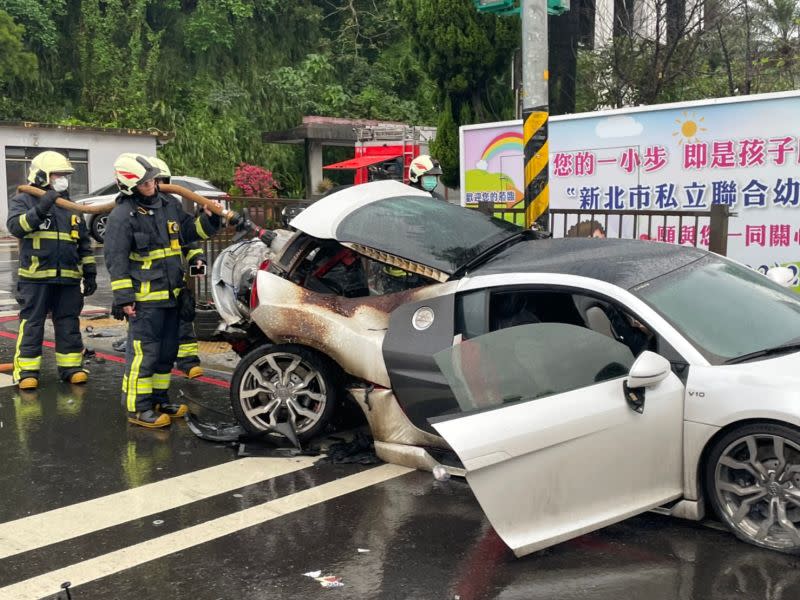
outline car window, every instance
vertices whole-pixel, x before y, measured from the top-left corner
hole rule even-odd
[[[507,328],[464,341],[434,355],[436,362],[452,389],[462,411],[469,412],[494,408],[514,403],[533,400],[594,385],[601,382],[625,376],[634,362],[634,356],[627,346],[607,336],[584,327],[559,323],[536,323]]]
[[[506,289],[488,293],[488,311],[486,290],[464,294],[459,297],[456,304],[456,315],[459,332],[466,339],[490,332],[526,324],[543,323],[559,323],[585,327],[602,334],[628,346],[635,357],[645,350],[659,351],[659,340],[652,330],[620,305],[603,298],[567,291],[532,289]]]
[[[690,340],[713,365],[761,350],[800,340],[800,296],[773,282],[761,274],[731,261],[714,256],[710,256],[641,285],[632,290],[659,312]]]
[[[107,185],[90,193],[89,196],[99,196],[118,193],[119,189],[115,181],[112,183]]]
[[[522,230],[516,225],[470,210],[428,197],[412,196],[400,196],[374,202],[357,209],[343,219],[336,229],[336,239],[341,242],[355,242],[451,274],[491,248],[518,235]]]

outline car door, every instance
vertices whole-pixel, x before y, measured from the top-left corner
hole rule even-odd
[[[467,480],[493,527],[518,557],[633,516],[682,496],[683,385],[663,358],[648,351],[635,358],[628,347],[607,336],[587,328],[565,323],[535,323],[504,329],[469,339],[434,355],[463,412],[430,420],[433,426],[447,441],[465,465]],[[634,390],[624,388],[632,367],[641,376],[653,364],[664,365],[659,383]],[[645,401],[640,413],[636,410],[635,396]]]

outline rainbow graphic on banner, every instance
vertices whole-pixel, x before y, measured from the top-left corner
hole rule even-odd
[[[488,143],[481,156],[481,160],[488,162],[492,158],[496,155],[502,152],[511,152],[523,154],[523,137],[521,133],[509,132],[505,132],[500,134]]]

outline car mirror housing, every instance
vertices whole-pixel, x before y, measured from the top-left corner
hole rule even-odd
[[[671,371],[671,366],[668,360],[653,352],[649,351],[644,351],[636,360],[630,369],[627,384],[632,389],[653,387],[665,379]]]

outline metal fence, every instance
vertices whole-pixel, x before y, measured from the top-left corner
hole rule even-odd
[[[549,229],[555,237],[565,237],[578,231],[580,222],[593,223],[601,225],[604,233],[608,237],[643,239],[691,245],[708,249],[722,255],[727,253],[728,219],[736,214],[729,213],[728,206],[716,205],[709,210],[703,211],[661,210],[611,210],[549,209]],[[524,209],[498,208],[487,205],[476,208],[498,218],[524,226]]]
[[[313,201],[280,198],[272,199],[244,197],[230,197],[224,201],[225,207],[240,213],[245,213],[251,221],[261,227],[269,229],[281,226],[281,213],[284,207],[291,206],[307,206]],[[208,276],[200,278],[192,278],[193,289],[198,302],[203,303],[212,300],[210,270],[211,266],[222,251],[231,244],[237,232],[231,227],[227,227],[211,238],[203,242],[202,246],[208,263]]]

